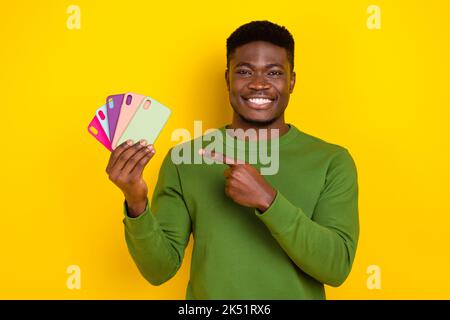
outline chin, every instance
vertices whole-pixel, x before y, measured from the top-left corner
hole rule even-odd
[[[271,124],[276,121],[278,117],[270,115],[271,116],[255,116],[239,113],[238,112],[239,117],[247,123],[257,126],[266,126]]]

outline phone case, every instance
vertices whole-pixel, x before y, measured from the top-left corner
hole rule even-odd
[[[108,121],[107,112],[107,108],[106,104],[102,106],[96,111],[96,115],[103,129],[107,136],[109,141],[110,141],[110,134]]]
[[[120,109],[120,113],[115,131],[113,140],[111,146],[114,150],[118,143],[118,142],[129,123],[132,118],[137,110],[140,104],[145,97],[146,96],[134,93],[126,93],[124,96],[123,102]]]
[[[100,122],[97,117],[98,116],[94,116],[93,120],[91,122],[88,127],[88,131],[101,143],[110,151],[112,151],[111,145],[109,140],[105,132],[102,127]]]
[[[112,95],[108,96],[106,100],[107,104],[107,113],[109,129],[109,133],[110,141],[113,141],[118,119],[120,114],[120,110],[123,102],[124,94],[118,94],[116,95]]]
[[[153,144],[156,140],[165,125],[171,114],[171,110],[151,97],[145,97],[119,140],[118,145],[127,140],[130,139],[136,142],[142,139],[146,139],[149,144]]]

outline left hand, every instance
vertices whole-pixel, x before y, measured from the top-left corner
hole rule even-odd
[[[220,163],[224,163],[229,166],[224,172],[225,180],[225,193],[235,202],[243,206],[255,208],[262,212],[266,211],[270,206],[275,198],[277,192],[264,178],[259,172],[258,170],[251,165],[240,160],[235,160],[214,151],[210,152],[203,149],[199,150],[200,155],[208,157]]]

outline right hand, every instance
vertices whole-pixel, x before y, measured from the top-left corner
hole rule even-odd
[[[154,145],[148,145],[144,139],[134,144],[131,140],[127,140],[112,151],[106,170],[110,180],[121,189],[125,197],[128,207],[128,216],[136,217],[144,212],[147,202],[148,187],[143,178],[142,174],[145,167],[155,153]]]

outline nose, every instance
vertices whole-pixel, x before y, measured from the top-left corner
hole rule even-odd
[[[255,74],[251,79],[248,85],[248,86],[250,89],[261,90],[270,88],[270,85],[266,80],[264,76],[265,75],[258,75],[256,72]]]

